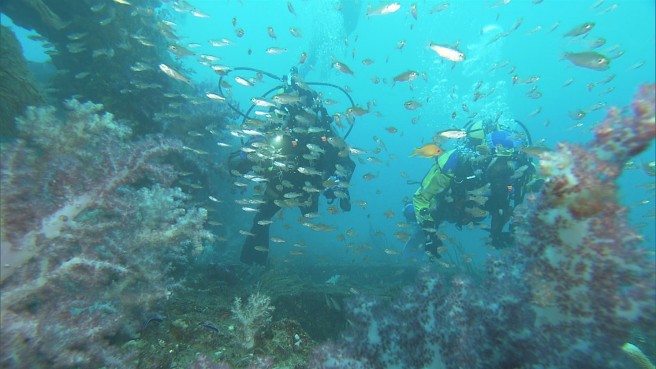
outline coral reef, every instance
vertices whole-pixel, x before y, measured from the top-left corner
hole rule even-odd
[[[524,207],[517,209],[515,215],[518,219],[517,249],[488,260],[487,277],[482,287],[473,284],[467,277],[458,276],[448,279],[427,268],[419,274],[416,284],[406,289],[391,305],[359,295],[349,306],[349,320],[354,326],[341,342],[317,347],[309,366],[313,368],[457,368],[626,368],[629,363],[621,347],[629,338],[632,330],[656,325],[656,274],[653,256],[638,243],[642,238],[628,227],[625,209],[616,202],[616,182],[627,160],[646,149],[656,136],[656,124],[654,119],[655,85],[642,86],[630,109],[610,109],[605,120],[595,127],[595,140],[586,145],[560,144],[555,151],[543,154],[541,163],[548,178],[540,194],[528,197]]]
[[[275,308],[271,305],[271,301],[269,297],[263,294],[257,292],[250,295],[247,304],[243,305],[240,297],[236,297],[231,310],[234,317],[237,321],[239,325],[237,329],[237,336],[243,347],[247,350],[252,350],[255,345],[255,337],[258,332],[271,321],[271,314]]]
[[[220,363],[215,363],[213,362],[205,356],[202,355],[196,358],[196,359],[188,369],[232,369],[233,367],[228,364],[222,362]],[[273,368],[273,358],[266,356],[268,357],[254,357],[249,363],[247,369],[269,369]]]
[[[53,107],[29,108],[25,115],[16,121],[20,139],[2,145],[1,182],[2,291],[1,310],[2,336],[0,363],[5,368],[133,367],[128,349],[122,350],[121,345],[137,336],[144,314],[172,294],[176,286],[168,272],[213,240],[213,235],[203,229],[207,214],[206,209],[187,207],[188,196],[179,189],[168,187],[176,175],[172,167],[157,159],[182,150],[179,142],[158,137],[148,137],[133,142],[129,127],[115,121],[110,113],[101,114],[102,106],[69,100],[64,118]]]

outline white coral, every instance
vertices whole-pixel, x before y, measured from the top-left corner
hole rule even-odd
[[[255,336],[259,330],[271,321],[271,314],[275,308],[271,305],[271,301],[269,297],[256,291],[256,293],[250,295],[246,306],[243,305],[240,297],[235,297],[231,311],[233,315],[242,327],[237,331],[243,347],[250,351],[254,347],[255,341]]]

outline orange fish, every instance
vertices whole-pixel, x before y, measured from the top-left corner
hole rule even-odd
[[[424,145],[420,148],[415,148],[414,152],[408,157],[413,157],[418,155],[422,157],[428,158],[432,158],[436,157],[440,155],[444,152],[440,147],[432,143]]]

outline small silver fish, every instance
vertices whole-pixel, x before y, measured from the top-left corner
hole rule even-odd
[[[597,52],[589,51],[584,52],[574,52],[570,53],[566,52],[563,57],[573,63],[574,65],[598,71],[603,71],[607,70],[610,66],[610,59],[603,55]]]
[[[190,84],[190,80],[172,68],[168,66],[165,64],[159,64],[159,69],[163,72],[168,76],[172,78],[183,82],[187,84]]]

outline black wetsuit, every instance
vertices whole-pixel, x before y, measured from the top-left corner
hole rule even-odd
[[[481,222],[487,215],[478,216],[470,210],[478,208],[490,214],[491,220],[490,232],[493,246],[497,248],[503,248],[512,243],[511,237],[512,223],[510,229],[510,233],[502,231],[504,227],[511,219],[514,208],[522,202],[528,181],[535,175],[535,168],[524,155],[519,158],[500,157],[495,159],[495,164],[490,166],[492,159],[478,163],[479,176],[475,176],[476,168],[472,167],[472,163],[467,161],[458,164],[453,174],[453,178],[449,187],[438,195],[435,210],[432,215],[436,229],[444,221],[455,224],[458,229],[471,222]],[[469,198],[468,192],[481,188],[489,183],[489,189],[485,195],[487,199],[484,204],[478,203]],[[512,178],[515,173],[515,168],[526,164],[528,168],[522,175]],[[435,240],[434,245],[437,247],[441,245],[441,241]],[[512,160],[512,166],[507,165]]]
[[[252,236],[247,236],[243,245],[241,255],[241,261],[248,264],[258,264],[265,265],[268,257],[270,219],[281,209],[281,205],[285,207],[298,207],[303,215],[313,212],[317,212],[319,200],[320,190],[324,190],[323,182],[334,174],[338,163],[344,168],[347,175],[344,180],[349,181],[356,164],[347,156],[339,156],[339,149],[328,143],[328,138],[335,136],[330,127],[330,120],[324,107],[317,107],[315,111],[323,131],[311,133],[294,133],[294,125],[289,123],[278,145],[280,147],[281,161],[287,164],[287,168],[272,165],[264,170],[268,171],[265,175],[268,180],[263,198],[264,203],[260,205],[254,218],[251,230]],[[300,107],[287,106],[290,121],[299,111]],[[321,174],[303,174],[299,168],[315,171]],[[350,209],[350,203],[347,209],[342,205],[343,210]]]

